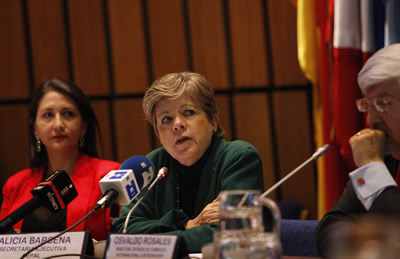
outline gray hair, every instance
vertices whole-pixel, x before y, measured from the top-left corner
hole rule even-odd
[[[361,70],[358,75],[358,83],[361,90],[364,95],[370,87],[378,84],[393,80],[396,80],[400,87],[400,44],[393,44],[379,50],[374,55],[370,57]]]
[[[214,96],[214,91],[204,76],[193,72],[182,72],[178,73],[170,73],[163,76],[154,81],[150,87],[146,92],[143,99],[143,110],[147,120],[151,123],[156,134],[158,135],[155,111],[155,107],[159,100],[164,97],[174,99],[178,98],[184,95],[190,96],[196,104],[200,106],[205,113],[210,123],[212,123],[215,114],[218,114],[218,110]],[[217,137],[223,137],[224,131],[217,121]]]

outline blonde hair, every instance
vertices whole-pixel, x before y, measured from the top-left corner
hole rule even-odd
[[[158,135],[155,111],[155,107],[159,100],[164,97],[174,99],[178,98],[184,95],[190,96],[196,104],[200,106],[205,113],[210,123],[214,123],[214,115],[219,113],[214,96],[214,91],[204,76],[193,72],[180,72],[178,73],[170,73],[163,76],[154,81],[150,87],[146,92],[143,99],[143,110],[147,120],[151,123],[156,134]],[[223,137],[224,131],[217,121],[217,137]]]

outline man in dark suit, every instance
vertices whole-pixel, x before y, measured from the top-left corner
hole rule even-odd
[[[359,112],[368,112],[367,117],[368,128],[363,129],[350,138],[349,142],[352,149],[354,161],[358,168],[349,174],[349,181],[342,195],[329,212],[321,220],[316,231],[317,248],[322,257],[333,257],[335,246],[334,241],[336,237],[346,231],[346,224],[367,215],[382,215],[400,220],[400,193],[397,186],[396,177],[400,179],[400,174],[397,169],[400,158],[400,44],[395,44],[386,47],[375,53],[366,63],[358,75],[358,83],[364,97],[356,101]]]

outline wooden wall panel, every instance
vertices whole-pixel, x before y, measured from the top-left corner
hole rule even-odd
[[[114,160],[113,154],[111,132],[111,127],[112,125],[110,121],[109,110],[109,106],[108,102],[104,101],[91,101],[91,104],[96,114],[98,120],[101,133],[101,145],[100,140],[98,135],[98,143],[99,157],[110,160]]]
[[[188,5],[190,22],[190,32],[193,61],[193,71],[203,74],[214,87],[216,89],[225,89],[229,87],[228,80],[228,66],[227,61],[226,38],[224,32],[224,25],[222,5],[221,1],[213,0],[203,0],[201,1],[187,1]]]
[[[79,0],[67,0],[68,8],[70,28],[74,80],[88,95],[95,94],[105,94],[109,92],[109,77],[107,53],[106,48],[105,25],[102,1],[98,0],[83,1]]]
[[[2,123],[0,138],[0,173],[0,186],[1,188],[8,178],[10,176],[16,172],[25,168],[29,167],[29,145],[28,124],[29,118],[28,105],[12,105],[0,107],[0,120],[8,123]],[[13,119],[9,119],[11,114]]]
[[[314,151],[311,145],[312,141],[310,123],[310,119],[308,115],[308,104],[307,95],[303,92],[280,92],[274,94],[274,110],[276,125],[276,131],[278,143],[279,164],[281,177],[283,177],[311,156]],[[300,171],[286,182],[282,185],[282,198],[285,200],[299,200],[311,213],[313,218],[314,214],[316,207],[316,191],[314,169],[311,163],[310,165]]]
[[[167,73],[185,71],[189,69],[186,41],[185,42],[186,36],[184,28],[184,16],[182,2],[181,0],[171,0],[167,1],[163,0],[153,0],[151,1],[147,1],[149,17],[150,43],[152,59],[153,73],[155,79]]]
[[[219,118],[220,124],[223,128],[225,132],[224,139],[228,141],[232,140],[232,133],[230,116],[229,101],[229,97],[225,95],[218,95],[214,98],[216,99],[217,106],[219,110]]]
[[[0,68],[1,74],[0,78],[2,86],[0,88],[0,99],[5,99],[26,98],[30,95],[29,86],[29,66],[27,61],[26,38],[24,34],[24,25],[22,1],[0,0],[0,30],[1,34],[0,41]]]
[[[251,87],[268,85],[268,73],[265,37],[265,30],[263,16],[262,5],[261,1],[251,0],[253,1],[243,0],[228,0],[231,29],[233,65],[235,85],[240,87],[251,86]]]
[[[44,81],[56,77],[64,79],[69,79],[69,62],[67,54],[67,43],[64,19],[63,5],[61,0],[38,0],[34,1],[27,1],[27,5],[29,21],[30,38],[32,51],[32,65],[35,88]]]
[[[313,140],[310,134],[309,100],[307,99],[308,85],[298,65],[296,39],[296,9],[289,1],[243,0],[117,0],[44,0],[20,1],[0,0],[0,56],[0,65],[3,85],[0,89],[0,120],[11,122],[0,130],[1,149],[6,155],[1,169],[14,171],[27,166],[28,157],[8,155],[22,152],[20,147],[28,149],[27,120],[27,110],[30,88],[51,77],[70,77],[89,96],[98,117],[103,135],[104,155],[106,159],[115,158],[120,162],[135,154],[145,155],[159,144],[143,114],[140,97],[155,78],[170,72],[186,71],[190,69],[203,74],[217,91],[216,99],[220,110],[220,121],[226,131],[225,140],[242,139],[253,144],[259,151],[263,160],[266,188],[276,183],[275,174],[285,175],[312,153]],[[311,165],[296,178],[281,186],[282,199],[299,199],[312,213],[316,213],[315,169]],[[271,120],[268,99],[271,93],[273,97],[272,111],[276,121]],[[299,87],[299,91],[292,91],[278,92],[285,86]],[[269,66],[272,62],[275,80],[270,80]],[[274,161],[278,161],[278,172],[274,172]],[[267,49],[272,51],[272,57],[268,56]],[[305,185],[307,192],[298,188]],[[117,151],[113,155],[113,143]],[[271,197],[277,198],[276,192]]]
[[[299,66],[297,55],[297,49],[296,8],[290,1],[267,1],[269,8],[269,19],[271,34],[271,43],[273,51],[273,62],[275,81],[276,85],[282,85],[305,84],[306,82],[305,78]]]
[[[149,80],[148,63],[146,54],[147,48],[145,40],[145,36],[141,0],[120,0],[116,1],[107,1],[109,14],[112,54],[112,59],[114,76],[115,88],[117,94],[136,93],[144,92],[150,83]]]
[[[273,161],[272,162],[273,155],[272,153],[270,125],[269,120],[267,94],[239,94],[234,97],[235,112],[235,116],[237,132],[237,137],[238,139],[247,141],[256,147],[260,154],[263,162],[264,180],[266,188],[270,187],[275,183]]]
[[[151,143],[151,133],[150,124],[145,119],[142,109],[142,100],[120,100],[115,102],[115,115],[116,137],[118,152],[118,157],[121,162],[134,155],[145,155],[152,150]]]

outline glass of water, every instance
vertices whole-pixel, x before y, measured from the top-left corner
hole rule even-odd
[[[267,258],[271,259],[280,258],[281,248],[279,237],[280,211],[274,202],[266,198],[260,198],[260,192],[255,190],[233,190],[231,191],[222,191],[220,197],[220,229],[215,233],[214,240],[214,244],[216,248],[215,257],[228,259],[243,258],[254,259],[263,258]],[[273,232],[264,232],[263,211],[264,206],[268,207],[271,211],[275,220],[274,225],[278,225],[273,228]]]

